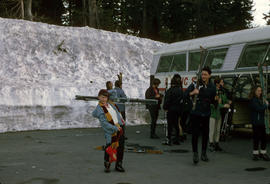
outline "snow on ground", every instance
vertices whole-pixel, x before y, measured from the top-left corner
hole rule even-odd
[[[153,52],[165,44],[159,42],[118,33],[111,32],[84,27],[63,27],[21,20],[7,19],[0,18],[0,83],[0,132],[37,129],[65,128],[78,127],[90,127],[97,126],[98,122],[91,117],[89,110],[94,108],[97,102],[82,102],[74,100],[75,95],[96,95],[100,88],[105,88],[105,82],[109,80],[113,81],[118,80],[116,76],[119,72],[123,72],[123,87],[128,97],[139,98],[144,98],[144,93],[149,84],[150,68]],[[138,123],[142,123],[143,119],[135,117],[129,122]],[[135,108],[135,111],[142,108]],[[130,107],[134,112],[134,107]]]

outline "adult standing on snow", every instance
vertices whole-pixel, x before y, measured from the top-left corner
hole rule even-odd
[[[156,135],[155,131],[156,129],[156,125],[158,117],[160,106],[160,105],[162,101],[162,96],[159,92],[159,91],[158,87],[160,83],[161,83],[159,79],[155,78],[152,83],[150,87],[146,90],[145,94],[145,98],[148,99],[153,99],[158,100],[158,104],[147,104],[146,107],[149,110],[151,118],[151,127],[150,138],[155,139],[160,138]]]
[[[214,99],[216,94],[216,87],[212,84],[210,80],[211,74],[211,69],[208,67],[204,67],[202,70],[201,76],[201,80],[196,82],[199,82],[199,89],[196,89],[194,83],[193,83],[189,86],[185,92],[185,96],[187,97],[197,95],[197,100],[196,104],[195,109],[191,111],[190,120],[192,128],[192,141],[193,157],[193,161],[195,165],[199,162],[198,151],[198,138],[201,130],[202,132],[202,147],[201,160],[204,161],[209,161],[209,160],[206,153],[209,135],[209,118],[210,120],[211,110],[210,105],[214,103]]]

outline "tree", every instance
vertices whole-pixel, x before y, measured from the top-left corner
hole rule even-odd
[[[92,27],[97,28],[98,26],[98,16],[97,1],[95,0],[88,0],[89,12],[89,26]]]
[[[270,25],[270,12],[269,10],[268,14],[263,14],[264,18],[262,18],[266,20],[266,24],[269,25]],[[269,5],[270,7],[270,4]]]
[[[25,2],[25,10],[26,16],[25,16],[27,20],[33,21],[31,20],[33,20],[32,9],[32,0],[25,0],[24,4]]]

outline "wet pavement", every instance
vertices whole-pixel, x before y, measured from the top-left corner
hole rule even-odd
[[[208,152],[210,162],[206,163],[201,161],[195,167],[192,162],[191,141],[190,135],[185,142],[180,145],[166,146],[161,144],[165,137],[162,125],[157,126],[157,134],[162,138],[158,139],[149,139],[149,133],[150,127],[146,125],[140,126],[131,126],[127,127],[127,138],[126,145],[129,145],[129,149],[125,153],[123,165],[127,172],[123,173],[115,172],[113,163],[110,173],[104,173],[103,168],[103,152],[95,148],[103,145],[105,141],[102,128],[82,129],[52,130],[46,131],[32,131],[0,134],[0,180],[1,184],[87,184],[91,183],[96,184],[163,184],[170,184],[179,183],[192,184],[196,183],[203,184],[270,184],[270,162],[260,161],[254,162],[251,158],[252,140],[249,134],[239,135],[236,132],[227,142],[221,142],[221,146],[226,151],[220,152]],[[144,153],[134,153],[131,148],[135,145],[145,146],[148,150],[151,146],[156,152]],[[163,154],[158,154],[160,150]]]

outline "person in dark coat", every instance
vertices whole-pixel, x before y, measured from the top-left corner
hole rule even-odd
[[[214,84],[210,81],[211,73],[211,69],[208,67],[204,67],[202,70],[201,76],[201,80],[196,82],[199,82],[199,89],[195,89],[195,84],[193,83],[189,86],[185,92],[186,99],[190,96],[198,95],[197,98],[195,109],[191,111],[190,120],[192,132],[192,139],[193,159],[193,163],[196,164],[199,162],[198,151],[198,138],[201,130],[202,132],[202,147],[201,160],[204,161],[209,161],[209,160],[206,153],[209,136],[209,121],[211,113],[211,110],[210,105],[214,103],[214,101],[216,93],[216,88]]]
[[[166,143],[167,145],[171,145],[172,143],[172,139],[171,139],[173,127],[176,131],[176,135],[174,140],[173,143],[179,145],[179,125],[178,121],[181,115],[182,110],[182,106],[183,94],[181,87],[181,76],[179,79],[179,77],[175,75],[172,79],[171,82],[171,87],[166,91],[164,101],[163,108],[166,112],[167,110],[167,119],[168,127],[167,132],[168,130],[168,139]]]
[[[150,87],[146,90],[145,94],[145,98],[148,99],[154,99],[158,100],[158,104],[147,104],[146,107],[149,110],[151,118],[151,127],[150,138],[154,139],[159,138],[156,134],[155,132],[156,128],[156,125],[159,113],[160,107],[160,105],[162,101],[162,96],[159,92],[159,91],[158,87],[160,83],[161,83],[159,79],[155,78],[152,83]]]
[[[256,161],[260,159],[261,158],[266,161],[270,161],[270,159],[266,151],[266,135],[265,124],[265,120],[264,115],[265,117],[265,111],[267,108],[269,104],[267,100],[263,102],[262,95],[262,88],[259,86],[255,86],[251,91],[250,96],[249,94],[250,101],[249,106],[251,110],[251,120],[253,132],[253,160]],[[259,149],[259,144],[260,146],[260,152]]]

